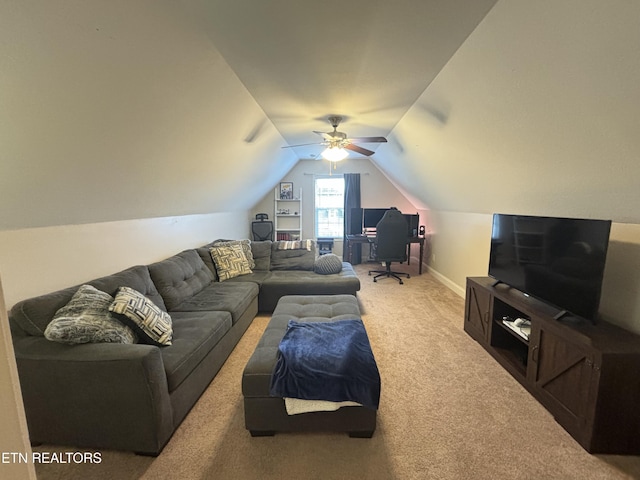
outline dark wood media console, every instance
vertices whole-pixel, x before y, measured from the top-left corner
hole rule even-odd
[[[488,277],[467,277],[464,330],[482,346],[553,415],[558,423],[590,453],[629,454],[640,455],[640,336],[605,322],[595,324],[570,322],[570,318],[555,320],[558,310],[504,284],[493,285],[495,280]],[[529,338],[524,338],[503,324],[503,317],[528,319],[532,323]]]

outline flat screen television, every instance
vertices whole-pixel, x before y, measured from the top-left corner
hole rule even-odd
[[[611,225],[610,220],[602,220],[544,217],[504,214],[494,214],[492,227],[489,274],[498,283],[504,283],[526,294],[553,305],[559,309],[557,318],[571,314],[596,322]]]

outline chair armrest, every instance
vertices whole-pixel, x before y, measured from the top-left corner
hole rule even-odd
[[[140,344],[87,344],[71,346],[48,341],[43,337],[28,336],[14,339],[14,347],[31,441],[38,443],[49,443],[82,447],[128,450],[152,454],[158,454],[173,431],[172,411],[163,362],[159,347]]]

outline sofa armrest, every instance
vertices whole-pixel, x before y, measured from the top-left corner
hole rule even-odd
[[[35,443],[47,443],[80,447],[126,450],[149,454],[158,454],[173,432],[172,411],[162,357],[158,347],[140,344],[87,344],[71,346],[51,342],[42,337],[28,336],[14,339],[14,347],[31,441]]]

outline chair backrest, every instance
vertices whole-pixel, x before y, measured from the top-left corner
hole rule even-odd
[[[398,262],[403,262],[407,260],[407,249],[408,227],[407,222],[402,213],[394,208],[386,212],[376,227],[376,241],[377,245],[376,250],[376,258],[381,261]]]
[[[272,221],[266,221],[254,221],[251,228],[253,237],[253,241],[262,241],[269,240],[273,241],[273,237],[274,229]]]

